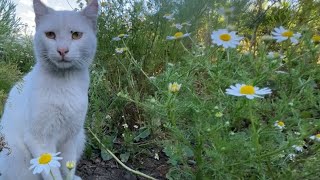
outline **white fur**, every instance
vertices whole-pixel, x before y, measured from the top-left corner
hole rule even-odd
[[[30,169],[30,160],[46,152],[52,153],[61,152],[61,168],[53,169],[56,180],[61,180],[66,177],[68,171],[64,163],[71,160],[78,161],[84,148],[85,140],[84,128],[83,127],[88,106],[89,66],[93,60],[96,48],[96,22],[98,7],[97,0],[93,0],[82,12],[62,11],[55,11],[47,7],[38,0],[34,0],[34,8],[36,16],[36,32],[34,40],[35,53],[37,62],[34,68],[18,83],[13,87],[9,95],[1,121],[2,131],[12,152],[9,156],[4,153],[0,153],[0,180],[38,180],[42,179],[47,180],[52,179],[50,176],[43,173],[40,175],[33,175]],[[57,51],[58,48],[65,48],[69,49],[64,62]],[[82,32],[83,36],[78,40],[72,40],[70,31]],[[49,31],[56,33],[56,39],[51,39],[47,38],[45,33]],[[78,180],[82,178],[75,176],[73,171],[73,179]]]

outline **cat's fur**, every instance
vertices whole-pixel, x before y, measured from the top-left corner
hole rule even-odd
[[[30,160],[44,153],[52,153],[61,152],[60,156],[63,157],[60,168],[53,169],[53,174],[57,180],[65,178],[68,171],[65,165],[66,161],[78,161],[84,148],[85,136],[83,127],[88,106],[89,66],[92,62],[96,51],[96,24],[98,13],[98,4],[97,0],[93,0],[85,9],[79,12],[71,11],[56,11],[46,6],[39,0],[33,0],[35,14],[36,30],[34,41],[34,46],[36,59],[36,63],[33,69],[24,77],[22,81],[16,84],[10,92],[1,121],[2,131],[12,151],[10,155],[6,155],[6,153],[0,153],[0,180],[38,180],[42,179],[46,180],[53,179],[45,173],[34,175],[30,169]],[[82,36],[79,40],[72,39],[72,32],[83,32]],[[55,32],[55,39],[51,39],[46,36],[46,32]],[[79,180],[81,177],[75,176],[73,171],[73,179]],[[61,49],[66,52],[61,53]]]

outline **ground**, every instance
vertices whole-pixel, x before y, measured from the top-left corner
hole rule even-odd
[[[131,173],[125,169],[113,159],[108,161],[104,161],[99,157],[95,157],[90,159],[84,158],[78,163],[77,171],[77,175],[81,177],[84,180],[144,180],[146,179]],[[142,172],[155,178],[160,180],[165,178],[166,173],[167,173],[169,168],[167,164],[167,159],[164,154],[160,153],[159,156],[159,161],[151,157],[139,157],[139,160],[134,162],[130,162],[124,163],[131,168]]]

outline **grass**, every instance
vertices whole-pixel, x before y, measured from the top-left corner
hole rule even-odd
[[[90,103],[86,124],[98,138],[104,147],[89,134],[88,142],[85,155],[90,156],[97,151],[105,161],[112,158],[103,148],[111,149],[124,162],[137,160],[141,155],[154,157],[159,153],[164,153],[168,158],[167,165],[171,167],[167,175],[169,179],[317,179],[319,175],[319,142],[309,137],[320,133],[319,110],[320,103],[319,44],[310,40],[318,26],[312,17],[316,11],[315,4],[296,5],[292,8],[287,4],[259,9],[259,4],[250,10],[248,3],[244,1],[237,1],[233,4],[222,1],[215,2],[186,0],[184,5],[163,0],[161,8],[157,8],[157,2],[148,6],[142,3],[132,3],[132,10],[127,11],[124,5],[127,1],[102,4],[102,13],[99,20],[99,46],[94,64],[91,69]],[[21,47],[19,43],[6,43],[4,56],[0,56],[5,63],[1,63],[0,72],[5,68],[10,79],[0,79],[0,87],[5,86],[0,93],[0,98],[4,99],[8,89],[19,75],[20,70],[25,73],[31,68],[33,55],[28,41],[22,51],[16,52],[13,47]],[[211,32],[220,28],[232,27],[244,38],[238,48],[226,49],[212,44],[210,37]],[[261,98],[250,99],[232,96],[225,93],[227,88],[237,83],[241,83],[261,87],[270,87],[272,93]],[[280,25],[302,33],[299,44],[293,45],[289,40],[280,43],[263,38]],[[181,31],[185,33],[190,32],[192,36],[172,41],[166,40],[166,36],[173,36],[178,30],[162,15],[176,11],[176,23],[190,20],[191,26],[185,26]],[[229,7],[234,5],[237,16],[223,17],[217,14],[217,9],[222,6]],[[169,92],[168,85],[175,82],[182,85],[178,92]],[[267,56],[270,51],[280,52],[284,57],[271,58]],[[119,41],[111,40],[123,32],[130,36]],[[283,131],[274,126],[276,121],[281,121],[285,124]],[[126,48],[124,52],[116,54],[115,48]],[[302,152],[298,152],[292,145],[302,146]],[[257,19],[253,21],[249,13],[256,15]],[[308,28],[303,27],[308,21]],[[140,17],[144,13],[145,19]]]

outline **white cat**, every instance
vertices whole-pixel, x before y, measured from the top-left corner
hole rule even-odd
[[[39,0],[33,0],[34,9],[36,17],[36,31],[34,39],[34,46],[36,59],[36,63],[33,69],[22,79],[24,80],[14,86],[9,95],[1,121],[2,131],[12,151],[10,155],[6,155],[6,153],[0,153],[0,180],[52,180],[51,176],[44,173],[40,175],[33,175],[30,169],[30,160],[39,156],[44,153],[52,153],[61,152],[60,156],[64,158],[61,162],[61,167],[52,170],[56,180],[60,180],[66,177],[68,171],[66,167],[66,161],[75,161],[79,160],[85,145],[84,123],[88,104],[89,71],[88,69],[94,57],[96,50],[96,27],[98,12],[98,4],[97,0],[93,0],[85,9],[79,12],[71,11],[56,11],[47,7]],[[72,175],[74,180],[81,180],[79,176],[75,176],[73,171]]]

